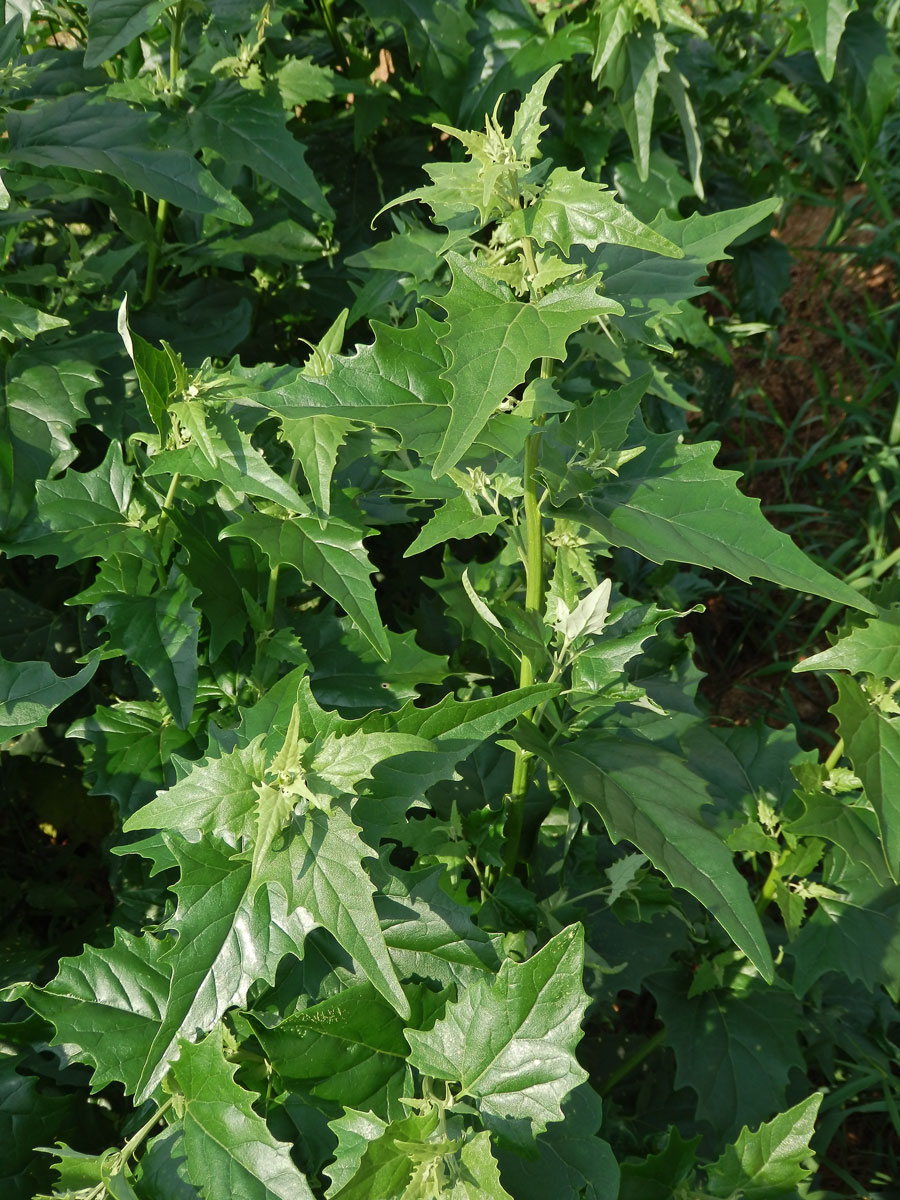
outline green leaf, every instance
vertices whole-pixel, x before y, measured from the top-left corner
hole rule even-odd
[[[92,1089],[98,1090],[112,1082],[121,1082],[129,1094],[135,1091],[151,1047],[159,1029],[166,1003],[170,974],[162,958],[167,943],[148,933],[139,938],[118,927],[114,934],[114,945],[108,949],[86,948],[80,956],[61,959],[58,976],[42,988],[24,988],[21,993],[29,1007],[56,1026],[53,1044],[64,1044],[74,1058],[93,1067]]]
[[[811,1175],[813,1167],[803,1165],[811,1160],[810,1142],[823,1093],[817,1092],[804,1101],[759,1127],[752,1134],[745,1126],[734,1145],[728,1147],[716,1162],[708,1168],[707,1193],[727,1200],[738,1194],[745,1200],[775,1200],[796,1195],[796,1185]]]
[[[0,1142],[3,1146],[3,1159],[0,1165],[0,1182],[7,1200],[32,1200],[34,1188],[49,1180],[49,1165],[34,1148],[54,1140],[75,1126],[73,1095],[56,1094],[45,1087],[38,1089],[39,1078],[16,1070],[20,1062],[17,1056],[4,1054],[0,1061]]]
[[[385,1130],[387,1124],[371,1112],[363,1112],[346,1107],[343,1116],[329,1122],[329,1127],[337,1138],[337,1146],[334,1153],[334,1160],[326,1166],[326,1173],[332,1182],[325,1194],[329,1199],[351,1180],[358,1170],[368,1143],[377,1140]]]
[[[112,441],[103,462],[91,471],[82,473],[69,468],[58,480],[37,480],[38,520],[21,531],[15,544],[2,547],[7,554],[56,555],[61,567],[86,558],[107,558],[117,554],[132,555],[154,562],[157,557],[153,541],[139,525],[144,506],[132,495],[135,471],[124,463],[120,444]]]
[[[89,743],[85,753],[88,762],[86,777],[92,784],[92,793],[114,796],[121,818],[125,819],[174,779],[173,756],[177,754],[193,755],[197,752],[192,733],[178,729],[172,722],[167,706],[162,702],[125,701],[110,707],[98,706],[92,715],[74,722],[66,733],[68,737],[83,739]]]
[[[313,1200],[313,1194],[304,1176],[293,1163],[289,1144],[274,1139],[263,1119],[251,1107],[256,1096],[238,1085],[233,1078],[237,1067],[224,1057],[221,1030],[217,1030],[197,1044],[182,1043],[179,1057],[171,1070],[184,1106],[183,1124],[188,1176],[207,1200],[228,1196],[238,1200]]]
[[[584,180],[583,169],[576,172],[559,166],[550,175],[537,200],[526,208],[517,210],[510,219],[511,230],[520,236],[527,235],[543,246],[553,242],[566,256],[576,242],[594,251],[600,243],[634,247],[669,257],[680,258],[685,254],[678,246],[640,221],[606,189],[605,185]]]
[[[650,142],[656,98],[660,75],[667,73],[666,55],[675,48],[662,31],[652,28],[650,22],[645,22],[625,40],[625,85],[618,89],[616,98],[625,130],[628,136],[640,178],[646,181],[649,171]]]
[[[180,572],[172,584],[147,596],[122,594],[108,596],[92,605],[91,614],[105,619],[112,646],[141,668],[163,696],[178,727],[185,730],[190,722],[197,690],[198,666],[199,615],[192,603],[200,594]]]
[[[187,1181],[183,1132],[180,1120],[166,1126],[163,1132],[148,1140],[146,1150],[141,1157],[137,1174],[142,1196],[146,1194],[149,1200],[200,1200],[200,1193]]]
[[[384,1117],[400,1111],[399,1098],[412,1083],[406,1062],[408,1047],[404,1038],[404,1021],[369,982],[342,989],[339,993],[292,1015],[271,1028],[252,1019],[253,1031],[282,1082],[292,1088],[309,1089],[314,1097]],[[443,1008],[447,993],[433,993],[422,985],[405,987],[415,1025],[426,1024]]]
[[[117,318],[117,330],[128,354],[134,364],[138,382],[150,416],[164,444],[171,427],[167,412],[170,402],[178,392],[178,382],[175,364],[171,355],[164,350],[154,347],[130,328],[127,315],[127,297],[124,297],[119,308]]]
[[[167,0],[92,0],[88,1],[88,44],[84,56],[84,68],[93,68],[108,60],[154,26],[167,7]]]
[[[147,1055],[135,1090],[138,1103],[150,1096],[177,1055],[179,1038],[190,1038],[214,1028],[228,1008],[244,1004],[250,985],[259,980],[272,983],[279,963],[286,954],[301,956],[304,937],[311,925],[308,915],[291,903],[292,861],[287,854],[272,855],[265,879],[253,874],[250,862],[220,840],[209,835],[195,844],[179,836],[165,833],[160,836],[180,869],[180,879],[173,889],[178,898],[178,908],[163,928],[178,932],[174,945],[169,941],[161,964],[172,974],[164,1013]]]
[[[894,883],[900,881],[900,729],[896,722],[871,705],[859,685],[850,677],[839,675],[833,678],[838,690],[838,700],[830,710],[838,719],[840,735],[844,741],[845,751],[877,817],[887,866]]]
[[[650,976],[645,983],[656,998],[666,1030],[666,1042],[674,1049],[677,1066],[675,1086],[690,1086],[698,1096],[697,1116],[710,1122],[719,1135],[734,1136],[743,1124],[755,1124],[781,1109],[791,1069],[804,1070],[804,1061],[797,1038],[805,1023],[799,1002],[784,987],[768,988],[758,979],[739,977],[737,990],[717,989],[686,999],[685,977],[668,973]]]
[[[329,1196],[341,1200],[403,1200],[415,1164],[410,1152],[414,1148],[424,1148],[438,1121],[436,1110],[392,1122],[379,1136],[368,1141],[360,1159],[360,1165],[352,1178],[337,1191],[329,1190]],[[435,1153],[439,1158],[440,1152],[436,1148]]]
[[[68,320],[42,311],[6,293],[0,297],[0,340],[14,341],[21,337],[33,341],[40,333],[65,327],[69,324]]]
[[[15,528],[27,514],[33,500],[36,481],[50,478],[73,462],[79,453],[70,439],[74,429],[90,415],[84,401],[86,393],[100,386],[96,373],[88,362],[69,359],[56,362],[37,353],[20,353],[8,361],[5,404],[0,411],[0,532],[7,532]]]
[[[349,419],[327,414],[315,414],[301,418],[280,417],[283,438],[288,442],[300,463],[317,507],[328,517],[330,513],[330,493],[331,481],[339,450],[353,424]]]
[[[271,500],[294,511],[301,505],[296,491],[270,467],[260,451],[251,444],[250,436],[242,431],[232,417],[224,413],[205,413],[203,447],[193,440],[188,446],[155,454],[144,472],[147,477],[179,474],[187,477],[222,484],[238,495],[249,495]]]
[[[599,812],[614,842],[627,839],[651,860],[675,887],[681,887],[699,899],[769,983],[775,977],[771,953],[745,883],[735,868],[732,854],[717,834],[704,823],[702,809],[712,802],[703,780],[692,773],[677,755],[655,744],[583,735],[553,753],[550,760],[578,804],[589,804]]]
[[[258,513],[241,517],[222,531],[221,537],[245,537],[256,543],[265,554],[271,568],[282,565],[294,567],[307,582],[315,584],[340,604],[385,661],[389,659],[390,649],[380,617],[370,576],[374,571],[363,546],[364,532],[335,517],[323,521],[311,516],[296,515],[283,519]]]
[[[487,1131],[482,1131],[465,1143],[459,1154],[460,1166],[450,1187],[445,1188],[441,1194],[449,1200],[512,1200],[510,1194],[503,1188],[497,1163],[492,1152],[491,1137]]]
[[[158,149],[151,138],[151,116],[115,99],[77,92],[55,100],[39,102],[23,112],[10,112],[6,118],[8,138],[5,148],[12,163],[26,163],[40,167],[72,167],[88,173],[98,172],[119,180],[135,190],[192,212],[209,213],[240,225],[252,223],[246,208],[207,171],[193,156],[180,149]]]
[[[618,478],[607,483],[594,509],[575,503],[560,510],[600,533],[613,545],[626,546],[656,563],[674,561],[720,569],[748,583],[752,576],[868,611],[874,608],[859,592],[834,578],[805,555],[787,536],[774,528],[761,516],[759,500],[741,494],[736,487],[737,473],[718,469],[713,462],[719,447],[715,441],[696,445],[680,443],[676,435],[647,435],[640,438],[647,448],[641,455],[621,467]]]
[[[451,419],[434,466],[435,478],[452,468],[475,441],[490,416],[511,389],[523,381],[530,365],[539,357],[565,358],[567,337],[601,313],[622,311],[618,304],[598,295],[599,280],[595,278],[561,287],[534,302],[520,303],[505,285],[495,281],[469,261],[452,252],[448,255],[453,281],[450,291],[441,299],[450,329],[438,338],[450,354],[451,364],[442,374],[452,385]]]
[[[99,662],[96,658],[71,677],[58,677],[48,664],[42,661],[7,662],[0,658],[0,744],[31,730],[45,727],[50,714],[65,701],[83,688],[95,674]]]
[[[588,1075],[575,1060],[574,1049],[581,1037],[580,1022],[588,1002],[581,980],[584,948],[582,928],[573,926],[562,931],[524,964],[505,960],[494,979],[475,979],[430,1031],[406,1030],[411,1064],[430,1078],[460,1082],[463,1092],[477,1101],[485,1121],[501,1130],[527,1121],[533,1135],[543,1130],[550,1121],[562,1120],[561,1100]]]
[[[220,757],[205,758],[191,767],[187,774],[170,788],[159,792],[157,796],[128,819],[122,827],[125,832],[148,829],[170,830],[188,836],[193,833],[208,833],[220,837],[230,836],[242,841],[251,837],[254,826],[254,814],[258,798],[255,788],[263,782],[267,761],[260,735],[245,746],[236,748]]]
[[[833,79],[838,49],[849,14],[858,8],[856,0],[801,0],[807,19],[807,23],[817,61],[825,81],[829,83]]]
[[[506,1151],[500,1155],[502,1181],[517,1200],[545,1200],[552,1195],[555,1200],[599,1200],[618,1195],[619,1171],[613,1151],[609,1144],[597,1135],[602,1118],[602,1102],[589,1084],[583,1084],[570,1093],[562,1105],[565,1120],[550,1127],[536,1139],[537,1159],[530,1159]]]
[[[417,536],[404,553],[404,558],[413,556],[452,539],[466,540],[483,533],[492,533],[504,519],[501,514],[483,514],[476,500],[461,495],[447,500],[441,506],[422,527]]]
[[[671,1200],[675,1186],[684,1182],[692,1172],[696,1161],[696,1148],[701,1139],[699,1134],[685,1142],[676,1128],[672,1125],[669,1129],[665,1146],[657,1153],[649,1155],[642,1161],[636,1162],[630,1158],[621,1163],[621,1178],[619,1200]]]
[[[894,605],[889,609],[882,609],[879,615],[854,628],[828,649],[803,659],[794,668],[795,672],[842,669],[855,673],[867,673],[883,679],[900,680],[900,606]]]
[[[216,151],[228,162],[238,161],[292,196],[322,217],[331,218],[335,212],[324,196],[317,179],[305,161],[305,146],[291,135],[285,127],[286,115],[276,92],[248,91],[236,81],[214,83],[188,116],[189,129],[196,144]]]
[[[329,813],[311,808],[295,835],[294,842],[301,864],[295,875],[292,903],[303,906],[314,920],[328,930],[360,966],[370,981],[401,1016],[408,1017],[410,1010],[408,1001],[401,988],[388,952],[372,899],[374,887],[362,864],[375,853],[360,839],[359,830],[341,804],[335,803]]]

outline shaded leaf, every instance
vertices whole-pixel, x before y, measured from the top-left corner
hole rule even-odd
[[[88,44],[84,56],[84,67],[91,68],[100,65],[153,27],[167,7],[167,0],[92,0],[88,2]]]
[[[46,662],[36,661],[10,663],[0,659],[0,742],[16,737],[31,729],[44,728],[50,714],[60,705],[83,688],[95,674],[99,662],[96,658],[71,677],[58,677]]]

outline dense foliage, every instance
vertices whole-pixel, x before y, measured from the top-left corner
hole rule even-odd
[[[769,232],[794,193],[861,181],[888,222],[886,162],[897,130],[894,10],[862,0],[682,5],[671,0],[359,0],[241,4],[229,0],[6,0],[0,55],[3,74],[0,505],[0,744],[6,788],[0,1080],[0,1173],[10,1199],[297,1200],[769,1198],[828,1194],[818,1168],[859,1098],[877,1094],[888,1138],[896,1136],[900,957],[900,593],[888,569],[845,582],[767,521],[694,419],[728,383],[729,343],[765,335],[788,281],[789,253]],[[821,598],[841,628],[797,669],[832,673],[839,741],[824,762],[790,730],[710,720],[688,631],[722,572],[782,605],[788,593]],[[731,262],[732,310],[716,321],[699,304],[713,262]],[[890,1182],[888,1140],[866,1183]]]

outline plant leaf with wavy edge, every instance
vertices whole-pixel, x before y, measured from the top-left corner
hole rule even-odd
[[[52,330],[66,327],[70,324],[67,319],[45,312],[10,295],[2,295],[0,299],[0,340],[13,342],[20,338],[34,340],[39,334]]]
[[[473,263],[451,251],[447,256],[453,280],[450,290],[440,301],[447,314],[447,331],[438,338],[452,359],[443,376],[452,386],[451,419],[432,471],[436,479],[455,465],[477,438],[492,413],[513,387],[522,382],[531,364],[540,357],[564,359],[568,337],[599,314],[624,312],[619,303],[598,295],[599,277],[564,285],[533,302],[519,302],[507,286],[490,278]]]
[[[26,351],[14,356],[7,364],[5,403],[0,408],[0,533],[7,533],[24,519],[34,499],[36,482],[53,476],[73,462],[79,452],[70,439],[75,427],[90,416],[83,397],[101,384],[90,363],[80,360],[42,361],[40,353]]]
[[[92,68],[100,65],[153,27],[168,6],[167,0],[92,0],[88,2],[88,42],[84,57],[84,68]]]
[[[900,729],[896,722],[870,704],[865,694],[855,680],[847,676],[837,675],[832,678],[838,690],[838,700],[829,710],[837,717],[840,735],[844,741],[845,751],[877,817],[887,868],[894,882],[900,881]]]
[[[895,605],[888,609],[881,609],[878,616],[853,629],[833,645],[823,651],[805,658],[792,669],[796,672],[823,670],[844,670],[854,673],[865,673],[893,681],[900,679],[900,607]]]
[[[331,482],[340,446],[344,443],[347,433],[356,426],[346,418],[329,414],[315,414],[300,418],[280,414],[282,437],[290,446],[301,466],[315,503],[325,516],[330,515],[330,494]]]
[[[0,658],[0,743],[20,735],[31,729],[44,728],[50,714],[70,697],[74,695],[92,679],[99,664],[97,657],[71,677],[59,677],[44,661],[7,662]]]
[[[680,562],[720,569],[748,583],[753,576],[802,592],[807,592],[872,613],[875,607],[858,592],[815,564],[784,534],[772,527],[761,515],[760,502],[737,491],[738,473],[719,469],[713,461],[720,446],[715,441],[696,445],[681,444],[675,435],[645,435],[640,440],[647,447],[641,455],[621,467],[618,478],[607,483],[592,506],[575,502],[561,507],[560,513],[599,532],[611,545],[626,546],[654,562]]]
[[[654,744],[583,735],[549,754],[549,759],[577,803],[590,805],[600,814],[614,842],[626,839],[649,858],[674,886],[682,888],[698,898],[769,983],[775,978],[772,956],[747,887],[734,864],[733,855],[717,834],[704,823],[701,810],[712,802],[703,780],[692,773],[677,755]]]
[[[327,813],[319,809],[311,809],[296,830],[291,843],[299,861],[290,898],[293,904],[302,905],[317,923],[325,927],[357,962],[370,981],[401,1016],[408,1017],[410,1009],[392,964],[373,902],[374,886],[361,863],[376,853],[360,839],[359,831],[341,802],[336,802]]]
[[[564,254],[569,255],[573,243],[577,243],[593,251],[600,243],[629,246],[668,257],[683,258],[685,253],[680,247],[639,220],[604,185],[583,179],[583,168],[577,172],[560,166],[552,171],[535,202],[523,209],[517,209],[509,219],[511,230],[521,236],[529,236],[541,247],[553,242]]]
[[[253,875],[250,862],[222,841],[208,835],[197,844],[166,832],[159,839],[180,868],[180,881],[172,887],[179,901],[176,911],[163,928],[178,933],[175,943],[168,942],[162,964],[171,971],[171,981],[162,1021],[150,1047],[135,1092],[139,1103],[151,1094],[178,1053],[178,1041],[211,1030],[229,1007],[243,1005],[250,985],[259,980],[271,983],[281,959],[289,953],[301,957],[304,937],[312,926],[309,916],[291,903],[294,860],[286,853],[269,856],[262,874]]]
[[[234,419],[224,413],[207,413],[205,417],[205,444],[203,450],[195,443],[176,449],[162,451],[154,456],[144,471],[146,477],[179,474],[186,477],[225,485],[237,495],[249,495],[270,500],[296,512],[302,506],[297,492],[269,466],[262,454],[252,444],[249,436],[240,429]]]
[[[44,168],[72,168],[118,179],[135,190],[192,212],[216,214],[220,219],[243,225],[252,224],[250,215],[242,203],[190,154],[180,149],[160,149],[151,138],[152,115],[105,96],[77,92],[57,99],[41,101],[22,112],[10,112],[5,119],[9,137],[4,147],[11,163],[26,163]]]
[[[437,1125],[438,1119],[436,1109],[392,1122],[376,1137],[367,1141],[360,1158],[358,1167],[351,1179],[338,1190],[328,1192],[334,1200],[372,1200],[376,1197],[403,1198],[415,1167],[409,1150],[414,1146],[424,1149]],[[435,1158],[441,1152],[435,1147]]]
[[[217,1029],[197,1044],[181,1043],[179,1058],[171,1071],[181,1097],[183,1132],[189,1178],[206,1198],[232,1197],[236,1200],[315,1200],[305,1177],[293,1163],[288,1143],[276,1140],[252,1106],[256,1096],[238,1085],[233,1078],[238,1066],[225,1059],[221,1031]]]
[[[803,1165],[809,1162],[812,1154],[809,1144],[814,1132],[815,1120],[824,1094],[818,1092],[751,1132],[745,1125],[734,1144],[728,1147],[715,1163],[708,1167],[707,1194],[725,1200],[739,1194],[744,1200],[773,1200],[793,1194],[797,1185],[812,1174],[814,1167]]]
[[[124,464],[120,443],[111,441],[103,463],[87,473],[70,468],[57,480],[37,480],[37,519],[28,522],[17,532],[15,542],[2,544],[2,550],[9,556],[27,554],[35,556],[54,555],[62,567],[87,558],[108,558],[115,554],[129,554],[155,563],[158,557],[154,540],[139,524],[144,511],[143,506],[132,496],[135,469]]]
[[[186,729],[191,720],[198,682],[198,648],[201,616],[192,604],[201,593],[189,583],[186,576],[178,572],[171,585],[155,591],[150,595],[109,595],[91,606],[91,614],[104,617],[111,645],[122,652],[145,673],[164,698],[179,728]]]
[[[767,1119],[782,1107],[791,1070],[805,1068],[798,1037],[804,1026],[803,1008],[784,983],[771,989],[757,979],[739,979],[734,990],[724,987],[687,999],[687,980],[683,969],[678,975],[668,972],[649,976],[645,983],[658,1002],[660,1017],[666,1028],[666,1042],[674,1050],[677,1066],[675,1085],[692,1087],[698,1098],[697,1117],[708,1121],[720,1136],[733,1137],[743,1125]]]
[[[115,929],[113,946],[105,950],[88,946],[80,956],[61,959],[58,975],[41,989],[19,984],[16,993],[36,1012],[54,1024],[56,1032],[51,1044],[64,1044],[76,1059],[93,1068],[92,1088],[96,1091],[113,1082],[121,1082],[129,1094],[136,1090],[165,1011],[171,969],[163,959],[167,943],[148,933],[138,938],[121,928]]]
[[[526,1122],[534,1135],[544,1130],[548,1122],[562,1119],[561,1100],[588,1076],[575,1059],[574,1050],[581,1037],[580,1022],[589,1001],[581,983],[585,939],[580,925],[563,930],[523,964],[505,960],[495,978],[474,980],[429,1032],[407,1029],[406,1036],[411,1048],[409,1063],[431,1078],[459,1082],[463,1093],[475,1099],[486,1123],[503,1130]]]
[[[306,146],[293,137],[285,126],[287,115],[276,92],[248,91],[236,80],[226,82],[216,81],[187,116],[188,126],[196,146],[214,150],[227,160],[242,163],[260,176],[295,198],[321,217],[332,218],[335,212],[328,202],[315,175],[305,161]]]
[[[294,567],[307,582],[314,584],[340,604],[384,660],[389,661],[390,649],[381,620],[370,577],[374,572],[363,545],[363,539],[370,531],[354,527],[334,516],[324,520],[297,514],[285,519],[252,512],[222,530],[221,538],[246,537],[260,547],[272,568],[283,565]]]

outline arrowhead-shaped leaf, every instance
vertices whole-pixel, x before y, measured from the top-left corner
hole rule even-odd
[[[717,568],[747,582],[754,576],[802,592],[809,592],[846,605],[874,612],[873,606],[854,589],[839,581],[809,559],[788,537],[770,525],[761,515],[759,501],[741,494],[736,487],[737,473],[719,469],[713,462],[719,446],[714,441],[699,445],[681,444],[673,435],[646,435],[644,452],[620,469],[619,477],[608,483],[592,509],[577,502],[560,510],[599,532],[613,545],[626,546],[656,563],[672,561]]]
[[[267,557],[270,567],[289,565],[297,569],[305,580],[316,585],[340,604],[386,662],[390,656],[390,649],[380,617],[370,576],[374,570],[362,545],[366,531],[354,527],[334,516],[322,521],[312,516],[294,515],[289,520],[253,512],[223,529],[221,537],[245,537],[256,543]]]
[[[838,49],[849,14],[858,8],[856,0],[801,0],[807,17],[807,23],[815,55],[824,79],[827,83],[833,79]]]
[[[223,1051],[221,1031],[216,1030],[197,1045],[182,1043],[179,1058],[172,1071],[184,1106],[183,1131],[188,1176],[205,1198],[231,1197],[235,1200],[313,1200],[313,1194],[305,1178],[292,1161],[289,1143],[277,1141],[252,1106],[255,1096],[238,1085],[233,1079],[237,1066],[227,1061]]]
[[[84,68],[92,68],[100,65],[153,27],[167,7],[167,0],[91,0],[88,9],[88,44],[84,56]]]
[[[496,978],[474,980],[429,1032],[407,1029],[411,1064],[430,1078],[460,1082],[463,1092],[477,1101],[483,1116],[503,1128],[504,1123],[528,1122],[535,1134],[563,1116],[560,1104],[567,1094],[588,1076],[575,1059],[574,1050],[581,1037],[580,1022],[588,1002],[582,984],[583,954],[583,930],[574,926],[560,932],[532,958],[520,964],[505,959]]]
[[[678,756],[653,743],[583,735],[552,754],[553,764],[577,803],[592,805],[600,814],[614,842],[625,838],[644,853],[672,884],[691,893],[706,907],[769,983],[775,977],[771,953],[745,883],[735,867],[732,854],[717,834],[704,823],[701,810],[712,801],[703,780],[692,773]]]
[[[896,605],[887,610],[882,610],[879,616],[852,630],[831,647],[805,659],[794,667],[795,672],[819,670],[844,670],[854,673],[867,673],[883,679],[895,680],[900,679],[900,609]]]
[[[751,1132],[745,1125],[735,1143],[727,1148],[717,1161],[708,1168],[707,1192],[712,1197],[730,1198],[738,1194],[745,1200],[774,1200],[795,1195],[797,1185],[812,1174],[812,1167],[805,1165],[811,1158],[810,1141],[814,1132],[815,1120],[824,1094],[819,1092]]]
[[[540,357],[565,358],[567,337],[603,312],[622,313],[621,305],[598,294],[599,278],[562,286],[535,302],[519,302],[507,286],[490,278],[473,263],[452,252],[447,256],[453,279],[450,291],[440,300],[447,313],[447,329],[438,339],[451,355],[451,364],[442,375],[452,385],[451,420],[433,468],[436,478],[455,465],[480,434],[489,417],[512,388],[523,382],[531,364]]]

